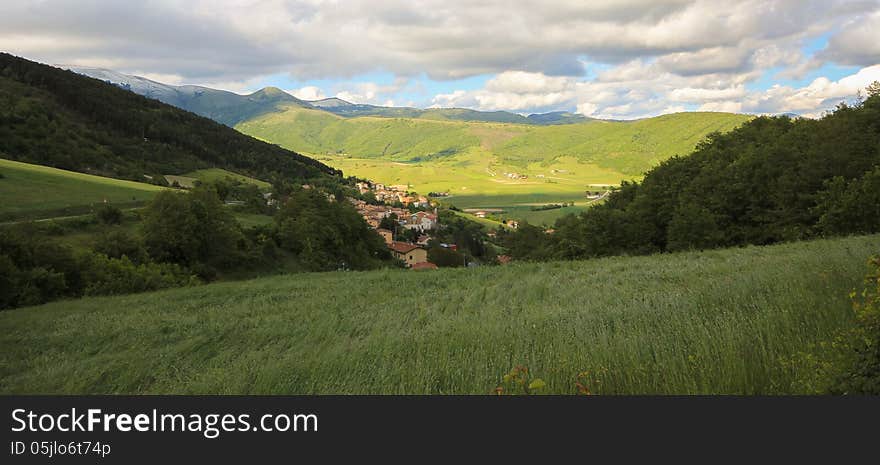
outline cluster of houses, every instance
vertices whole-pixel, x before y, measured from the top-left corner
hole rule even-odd
[[[384,205],[373,205],[357,199],[349,199],[367,223],[374,229],[378,229],[383,219],[395,215],[399,224],[404,228],[423,232],[436,229],[438,225],[438,217],[436,213],[436,208],[433,213],[422,211],[411,212],[407,209]]]
[[[430,207],[430,200],[424,196],[411,194],[407,192],[409,186],[405,185],[395,185],[387,186],[380,183],[374,184],[367,182],[359,182],[355,185],[361,194],[372,192],[377,200],[381,202],[390,203],[398,202],[406,206],[413,205],[420,208],[426,208]]]
[[[428,261],[427,252],[427,245],[432,238],[424,233],[436,229],[439,225],[436,209],[432,212],[420,211],[411,212],[407,209],[386,205],[373,205],[359,199],[349,199],[368,224],[385,240],[386,244],[394,257],[404,262],[408,268],[415,270],[436,269],[436,265]],[[381,222],[392,214],[396,216],[398,224],[404,228],[413,230],[419,233],[416,243],[403,242],[394,240],[394,232],[380,227]],[[421,197],[405,194],[406,198],[410,203],[403,202],[399,196],[388,200],[388,192],[398,192],[386,190],[381,184],[376,184],[374,193],[377,199],[386,202],[398,201],[402,203],[419,205],[423,204]],[[359,190],[365,188],[372,190],[366,183],[358,183]],[[424,204],[430,206],[426,198]],[[361,190],[361,194],[367,191]],[[396,188],[401,186],[391,186]]]

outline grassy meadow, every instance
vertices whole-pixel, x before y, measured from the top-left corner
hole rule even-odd
[[[861,285],[868,257],[880,251],[880,235],[767,246],[642,257],[618,257],[579,262],[557,262],[423,272],[397,270],[298,274],[136,295],[67,301],[0,312],[0,393],[123,394],[354,394],[489,394],[510,369],[521,364],[548,383],[543,393],[573,394],[577,373],[584,373],[592,392],[602,394],[765,394],[802,392],[808,368],[783,362],[796,353],[813,351],[839,329],[853,323],[848,293]]]
[[[91,175],[42,166],[0,159],[0,200],[0,221],[10,221],[24,219],[36,219],[89,213],[93,205],[107,201],[119,206],[135,206],[144,204],[163,188],[153,185]]]
[[[671,156],[689,153],[709,132],[730,130],[748,120],[750,116],[721,113],[682,113],[628,122],[591,121],[583,123],[545,126],[506,123],[442,120],[428,118],[344,117],[296,106],[283,107],[240,124],[235,127],[247,134],[311,156],[346,173],[391,185],[407,184],[416,192],[450,192],[447,203],[462,208],[489,207],[509,209],[511,218],[549,224],[564,212],[550,211],[529,215],[531,201],[513,200],[517,197],[541,196],[549,203],[572,201],[586,203],[584,192],[591,184],[616,185],[623,180],[640,179],[647,170]],[[509,173],[528,176],[511,178]]]
[[[230,178],[236,181],[248,184],[254,184],[262,190],[269,190],[273,187],[270,183],[257,179],[229,171],[218,168],[211,168],[198,170],[185,174],[184,176],[196,179],[202,182],[212,182],[224,180]]]

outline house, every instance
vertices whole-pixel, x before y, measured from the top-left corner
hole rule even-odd
[[[428,262],[420,262],[422,263],[417,263],[411,266],[412,271],[413,270],[433,270],[438,269],[438,265]]]
[[[382,236],[386,243],[386,244],[390,245],[393,241],[393,232],[387,229],[380,228],[376,230],[377,233]]]
[[[420,235],[416,243],[420,246],[425,247],[428,245],[429,241],[431,241],[432,237],[428,235]]]
[[[437,226],[437,215],[420,211],[409,215],[407,218],[406,227],[409,229],[415,229],[421,231],[425,231],[435,229]]]
[[[405,262],[408,267],[410,267],[418,263],[427,262],[427,250],[424,249],[414,244],[395,241],[392,241],[388,246],[394,257]]]

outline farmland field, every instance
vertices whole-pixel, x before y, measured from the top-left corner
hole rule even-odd
[[[43,218],[88,213],[94,205],[106,201],[121,206],[132,206],[141,205],[154,197],[163,188],[148,184],[96,176],[8,160],[0,159],[0,200],[0,221]]]
[[[558,262],[422,272],[397,270],[298,274],[136,295],[67,301],[0,312],[0,393],[140,394],[155,393],[183,394],[490,393],[508,370],[520,364],[547,382],[546,393],[572,394],[577,373],[586,372],[592,392],[604,394],[764,394],[804,392],[800,379],[811,369],[781,362],[796,353],[814,351],[837,330],[853,323],[848,293],[861,285],[868,257],[880,251],[880,235],[778,245],[641,257],[619,257],[580,262]]]

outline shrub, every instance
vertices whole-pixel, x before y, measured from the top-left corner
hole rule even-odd
[[[830,391],[835,394],[880,395],[880,257],[875,257],[871,262],[874,271],[867,279],[867,287],[859,294],[852,294],[856,323],[855,327],[846,334],[848,356],[843,368],[833,381]]]
[[[123,214],[120,209],[109,204],[104,203],[97,208],[95,215],[99,222],[103,224],[110,225],[120,224],[122,220]]]
[[[115,228],[99,234],[94,246],[94,250],[109,257],[118,259],[124,257],[128,257],[133,263],[146,263],[149,259],[146,250],[141,239],[125,230]]]
[[[87,284],[84,290],[84,295],[115,295],[151,291],[174,287],[178,287],[197,284],[198,280],[194,278],[177,265],[167,264],[148,263],[139,265],[135,264],[126,256],[118,259],[108,257],[102,254],[90,254],[82,256],[82,261],[84,277]]]

